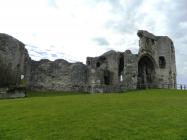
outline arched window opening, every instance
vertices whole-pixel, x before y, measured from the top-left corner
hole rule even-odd
[[[87,65],[90,65],[91,64],[90,61],[87,61]]]
[[[96,65],[97,68],[100,67],[100,62],[97,62]]]
[[[144,56],[139,60],[138,65],[138,78],[137,76],[138,80],[137,78],[138,82],[137,87],[140,88],[150,88],[154,87],[155,71],[154,61],[151,57],[147,56]]]
[[[122,73],[124,69],[124,57],[125,56],[121,55],[119,61],[118,72],[118,76],[122,75]]]
[[[105,85],[109,85],[110,84],[110,80],[109,76],[104,76],[104,83]]]
[[[161,68],[165,68],[166,64],[165,58],[162,56],[160,56],[159,59],[159,67]]]
[[[110,72],[106,70],[105,72],[104,70],[104,84],[106,85],[110,85],[111,80],[110,77]]]

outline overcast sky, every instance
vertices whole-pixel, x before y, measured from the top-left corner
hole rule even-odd
[[[136,34],[138,29],[148,30],[156,35],[168,35],[174,42],[176,53],[177,73],[178,83],[187,83],[187,5],[187,0],[0,0],[0,32],[9,34],[26,44],[26,46],[32,59],[37,60],[44,58],[52,60],[59,58],[63,58],[70,61],[81,61],[85,63],[87,56],[97,56],[109,50],[113,49],[117,51],[125,51],[126,49],[130,49],[136,54],[138,50],[138,38]]]

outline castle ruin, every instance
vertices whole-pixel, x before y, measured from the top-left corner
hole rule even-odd
[[[175,88],[176,84],[176,74],[175,51],[173,42],[168,36],[156,36],[144,30],[140,30],[136,33],[139,38],[139,50],[138,54],[132,54],[130,50],[126,50],[125,52],[117,52],[113,50],[109,51],[98,57],[87,57],[86,65],[80,62],[74,63],[70,63],[62,59],[58,59],[54,61],[43,59],[39,61],[35,61],[30,58],[24,44],[11,36],[4,34],[0,34],[0,88],[4,88],[12,86],[18,86],[23,83],[28,89],[35,90],[73,91],[89,92],[93,93],[98,92],[117,92],[142,88],[161,88],[167,84],[169,88]]]

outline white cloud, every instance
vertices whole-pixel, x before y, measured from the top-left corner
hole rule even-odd
[[[34,60],[38,60],[42,58],[48,58],[52,60],[59,58],[64,58],[70,60],[82,61],[85,62],[87,56],[95,56],[100,55],[109,49],[114,49],[118,51],[123,51],[127,49],[135,50],[136,53],[138,49],[138,38],[136,35],[137,29],[145,29],[157,35],[167,35],[173,39],[176,47],[176,54],[179,82],[183,80],[181,75],[186,72],[187,64],[183,64],[182,62],[187,61],[186,52],[187,34],[186,36],[187,24],[187,19],[186,0],[181,0],[177,1],[171,0],[154,0],[156,1],[147,0],[72,0],[0,0],[0,16],[1,20],[0,25],[0,31],[11,35],[17,38],[26,44],[30,54]],[[103,38],[108,44],[108,46],[99,46],[93,39],[95,38]]]

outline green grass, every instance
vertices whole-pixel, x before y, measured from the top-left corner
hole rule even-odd
[[[79,95],[90,94],[86,92],[83,93],[79,92],[69,92],[55,91],[30,91],[27,93],[27,97],[43,97],[58,96],[62,96],[69,95],[67,96],[72,95]]]
[[[107,94],[84,94],[63,96],[67,94],[60,94],[59,92],[55,93],[29,93],[29,98],[19,99],[0,100],[0,140],[58,140],[56,139],[68,140],[131,140],[187,140],[187,91],[167,90],[143,90],[141,91],[134,91],[125,93]]]

